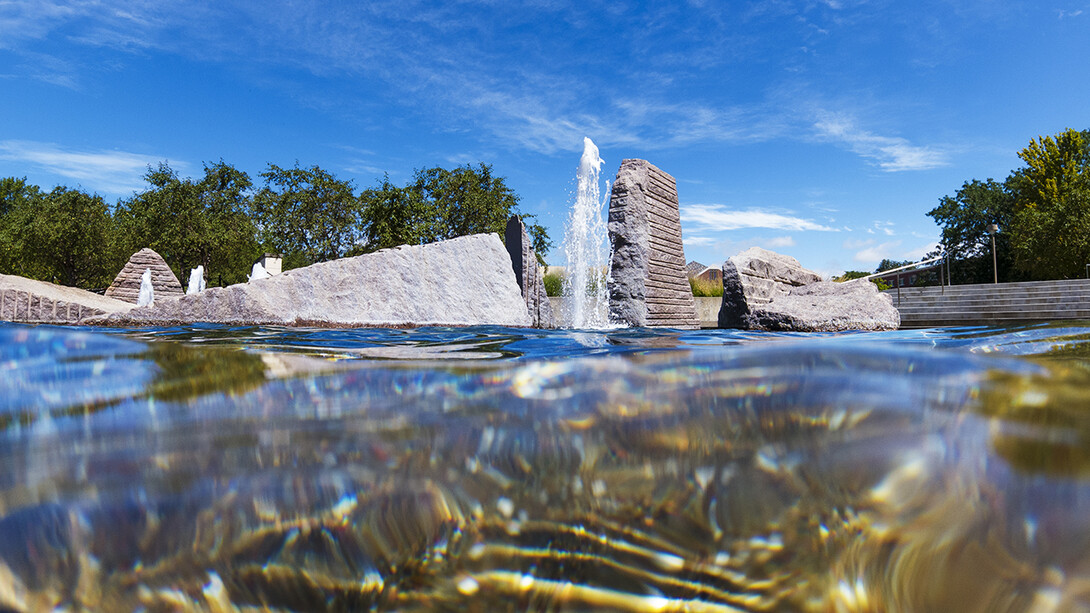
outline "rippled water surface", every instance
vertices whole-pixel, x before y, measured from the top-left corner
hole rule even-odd
[[[110,330],[0,325],[0,611],[652,610],[663,611],[1090,611],[1090,327],[1089,323],[1000,329],[972,328],[841,335],[799,335],[709,331],[544,331],[498,328],[363,330],[196,327],[142,330]]]

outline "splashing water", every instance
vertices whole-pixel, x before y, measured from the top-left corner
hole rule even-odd
[[[609,274],[609,254],[607,244],[607,227],[602,214],[604,204],[599,187],[599,173],[603,163],[597,147],[590,138],[584,138],[584,149],[577,173],[577,192],[565,230],[563,249],[566,259],[567,275],[564,282],[561,315],[564,326],[572,328],[608,328],[608,293],[606,280]],[[607,180],[606,193],[610,192]]]
[[[144,271],[141,278],[141,285],[139,291],[137,303],[137,307],[149,306],[153,304],[154,300],[154,293],[152,279],[152,274],[150,268]]]

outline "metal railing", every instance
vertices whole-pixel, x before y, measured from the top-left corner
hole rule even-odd
[[[945,253],[937,257],[924,260],[896,268],[875,273],[861,278],[863,280],[870,280],[874,278],[887,276],[893,273],[897,273],[895,276],[895,283],[897,291],[897,303],[900,304],[901,300],[901,293],[900,272],[942,260],[939,267],[941,292],[944,295],[946,282],[949,280],[949,262]],[[946,274],[944,280],[943,269],[943,264],[946,264]]]

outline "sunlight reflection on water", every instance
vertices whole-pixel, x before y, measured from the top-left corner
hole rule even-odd
[[[1077,325],[955,329],[836,335],[767,334],[731,331],[552,331],[497,328],[362,330],[195,327],[109,331],[0,325],[0,610],[228,610],[237,606],[285,610],[389,609],[832,610],[1070,610],[1086,606],[1090,535],[1090,344],[1090,328]]]

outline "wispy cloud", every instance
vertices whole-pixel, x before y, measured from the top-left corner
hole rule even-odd
[[[773,237],[764,242],[767,247],[776,248],[791,247],[796,245],[795,239],[791,236]]]
[[[113,150],[99,150],[83,151],[64,148],[56,144],[17,140],[0,140],[0,159],[18,162],[78,181],[85,188],[110,194],[123,195],[145,188],[142,179],[148,167],[164,160],[164,156],[149,155]],[[172,166],[177,170],[183,170],[188,166],[184,163],[172,162]]]
[[[716,242],[715,238],[704,236],[698,236],[696,237],[685,237],[683,241],[685,245],[693,247],[710,245]]]
[[[757,210],[731,210],[719,204],[695,204],[680,206],[681,222],[709,229],[720,231],[750,228],[763,228],[793,231],[836,231],[835,229],[803,218]]]
[[[873,263],[888,258],[892,258],[895,251],[901,244],[901,241],[892,241],[871,246],[861,250],[854,254],[853,260],[862,263]]]
[[[932,169],[947,165],[949,160],[946,152],[935,148],[914,145],[904,138],[877,135],[857,127],[855,121],[843,114],[822,113],[813,126],[819,138],[843,144],[855,153],[876,163],[883,171],[894,172]]]

